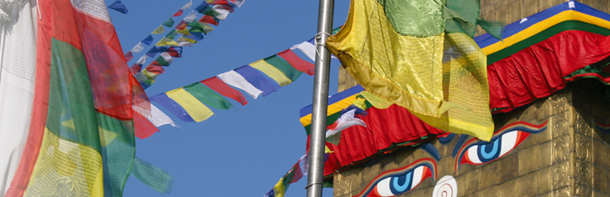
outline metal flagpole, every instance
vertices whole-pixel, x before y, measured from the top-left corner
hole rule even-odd
[[[316,50],[317,52],[315,64],[316,63],[314,79],[313,106],[312,117],[312,124],[310,135],[309,166],[307,193],[307,197],[322,197],[324,160],[325,137],[329,82],[330,62],[330,53],[325,46],[327,38],[331,35],[333,19],[334,0],[320,0],[318,20],[318,32],[315,37],[316,41]]]

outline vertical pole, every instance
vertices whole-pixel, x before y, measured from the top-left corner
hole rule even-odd
[[[329,78],[330,66],[330,53],[325,46],[327,38],[329,37],[332,30],[332,25],[334,4],[334,0],[319,0],[318,31],[316,35],[317,50],[314,80],[313,105],[312,118],[312,125],[310,135],[309,166],[309,170],[307,192],[307,197],[322,197],[324,158],[326,122],[328,97]]]

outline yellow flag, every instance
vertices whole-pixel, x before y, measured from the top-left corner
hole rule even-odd
[[[489,109],[489,95],[486,66],[486,57],[472,39],[463,33],[443,33],[445,19],[442,14],[444,0],[415,0],[408,3],[419,3],[418,6],[409,5],[418,9],[425,8],[427,12],[414,12],[391,8],[386,8],[377,0],[352,0],[348,18],[341,31],[328,39],[327,46],[331,52],[339,58],[346,69],[366,90],[375,95],[404,107],[430,125],[449,132],[467,134],[488,141],[493,133],[493,123]],[[428,22],[405,23],[405,13],[422,15],[417,17]]]
[[[164,32],[164,29],[162,25],[159,26],[159,27],[152,32],[152,34],[160,34]]]
[[[171,39],[163,38],[155,45],[158,46],[179,46],[179,42],[178,44],[175,40]]]

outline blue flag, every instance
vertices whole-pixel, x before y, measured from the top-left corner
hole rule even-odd
[[[183,36],[183,37],[194,40],[199,41],[203,39],[204,37],[202,33],[196,32],[190,32],[191,35],[185,36]]]
[[[122,14],[127,14],[128,12],[128,10],[124,4],[119,0],[116,1],[110,5],[108,7],[119,12],[124,13]]]
[[[254,68],[249,65],[246,65],[233,70],[236,72],[246,79],[248,82],[258,89],[262,91],[263,91],[262,95],[265,96],[280,89],[280,88],[279,84],[266,77],[266,76],[260,73]]]
[[[193,9],[200,13],[203,13],[210,8],[207,2],[203,1],[203,2]]]
[[[145,39],[140,42],[147,45],[150,45],[152,43],[153,39],[153,38],[150,34],[149,36],[145,38]]]

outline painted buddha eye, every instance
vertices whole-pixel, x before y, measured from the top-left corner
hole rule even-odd
[[[373,189],[376,195],[367,195],[370,196],[382,196],[384,197],[395,196],[406,192],[417,186],[422,181],[426,178],[432,176],[431,172],[429,168],[423,165],[421,165],[414,169],[403,174],[398,175],[385,178],[380,181]]]
[[[376,177],[360,194],[355,196],[362,197],[391,197],[408,192],[420,184],[424,180],[429,177],[434,177],[434,169],[436,164],[430,159],[421,159],[408,166],[398,169],[388,171]]]
[[[489,163],[507,154],[519,145],[532,134],[539,133],[547,129],[545,126],[546,122],[540,125],[535,125],[525,122],[517,122],[499,130],[489,142],[481,141],[477,142],[477,139],[472,139],[465,143],[460,150],[456,162],[456,169],[457,171],[462,164],[479,165]]]
[[[517,130],[513,130],[502,134],[489,142],[481,142],[473,144],[468,146],[465,151],[460,162],[460,165],[466,163],[474,165],[478,165],[490,162],[506,154],[512,150],[518,145],[526,138],[531,134]]]

